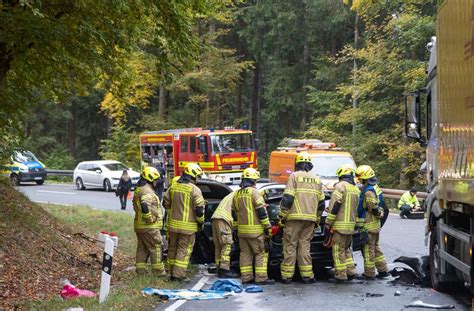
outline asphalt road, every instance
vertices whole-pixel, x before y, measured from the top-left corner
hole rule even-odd
[[[429,288],[418,288],[389,284],[390,279],[351,284],[335,284],[327,283],[327,272],[316,276],[318,280],[317,284],[307,285],[295,282],[290,285],[277,284],[264,287],[265,292],[256,294],[243,293],[223,300],[203,301],[192,301],[162,304],[158,306],[157,310],[235,310],[298,310],[311,309],[338,310],[404,310],[405,306],[414,300],[419,299],[426,303],[437,304],[453,304],[457,310],[469,310],[471,301],[468,292],[464,291],[455,295],[449,295],[437,292]],[[87,205],[93,208],[105,210],[120,210],[119,200],[115,196],[113,192],[107,193],[102,190],[76,190],[74,184],[46,184],[42,186],[24,184],[17,188],[34,202],[68,205]],[[424,220],[402,220],[396,215],[391,215],[381,233],[381,246],[385,254],[390,269],[394,267],[393,260],[400,256],[418,257],[427,254],[427,248],[424,244]],[[207,280],[202,279],[202,274],[195,277],[194,282],[206,281],[203,288],[208,288],[217,279],[211,275],[206,275]],[[360,252],[354,254],[358,272],[363,273],[363,261]],[[384,295],[381,297],[366,297],[367,293]],[[401,296],[393,296],[396,290],[401,291]],[[131,201],[125,212],[131,213]],[[189,288],[195,285],[190,283]]]

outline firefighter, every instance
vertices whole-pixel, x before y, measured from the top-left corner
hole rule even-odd
[[[360,190],[355,186],[354,175],[354,169],[349,165],[344,165],[337,169],[336,174],[339,178],[339,182],[335,184],[335,188],[332,194],[329,206],[329,212],[325,222],[325,231],[333,231],[333,239],[332,252],[335,270],[335,278],[329,280],[342,283],[352,279],[356,276],[356,271],[351,252],[350,247],[356,224],[357,216],[357,209]]]
[[[178,280],[184,282],[189,282],[189,278],[186,277],[186,272],[195,241],[195,233],[203,229],[205,201],[199,188],[195,185],[197,178],[204,173],[197,163],[188,163],[185,167],[181,176],[165,193],[164,198],[164,206],[167,212],[168,250],[167,266],[170,272],[171,280]]]
[[[313,167],[310,155],[306,152],[301,152],[296,156],[295,163],[295,172],[291,174],[287,183],[280,206],[280,224],[283,224],[283,259],[281,266],[282,283],[287,284],[291,284],[294,273],[296,260],[297,260],[299,269],[303,283],[307,284],[315,282],[312,266],[312,260],[310,252],[310,243],[313,237],[315,228],[319,226],[320,217],[325,207],[324,195],[321,182],[319,178],[310,172]]]
[[[236,278],[240,276],[238,274],[230,270],[230,254],[233,241],[232,233],[233,227],[232,202],[235,192],[232,192],[225,197],[219,204],[211,218],[213,240],[215,248],[215,262],[218,267],[218,276],[221,278]]]
[[[134,222],[134,228],[137,238],[136,267],[136,272],[142,274],[146,271],[148,258],[150,259],[152,271],[161,276],[166,275],[163,264],[161,252],[162,238],[160,231],[163,223],[162,208],[161,203],[158,197],[155,193],[155,189],[160,176],[159,172],[154,167],[145,167],[141,174],[141,181],[136,189],[134,194],[133,205],[135,213]]]
[[[269,245],[271,234],[271,226],[266,209],[266,205],[262,196],[256,188],[256,183],[260,176],[259,172],[253,168],[246,168],[243,172],[242,176],[241,189],[237,191],[232,202],[232,207],[235,211],[237,216],[239,244],[240,246],[240,268],[242,283],[246,284],[254,282],[259,285],[263,285],[274,284],[274,280],[268,279],[267,273],[267,269]],[[255,278],[253,271],[253,262],[255,262]]]
[[[373,169],[367,165],[360,165],[356,171],[356,176],[362,184],[361,193],[359,201],[358,210],[365,212],[365,219],[364,228],[368,233],[368,243],[364,245],[363,249],[364,265],[364,272],[362,276],[363,279],[373,280],[376,277],[376,268],[378,272],[377,278],[383,278],[389,276],[388,270],[385,257],[379,245],[379,237],[381,226],[380,220],[383,216],[383,199],[382,192],[377,184],[378,182]]]

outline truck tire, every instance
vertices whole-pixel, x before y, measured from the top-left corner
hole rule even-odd
[[[36,183],[38,185],[43,185],[44,184],[44,180],[37,180]]]
[[[111,192],[112,190],[111,184],[109,179],[105,179],[104,182],[104,190],[107,192]]]
[[[11,184],[14,186],[19,186],[20,184],[20,179],[18,175],[16,174],[11,174],[10,177]]]

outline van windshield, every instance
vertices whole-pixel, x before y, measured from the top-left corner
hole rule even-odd
[[[21,163],[26,162],[38,162],[38,160],[34,155],[34,154],[29,151],[23,150],[19,151],[15,151],[14,156],[14,161]]]
[[[355,170],[356,166],[352,157],[348,156],[343,156],[321,155],[317,156],[313,156],[312,159],[313,168],[311,172],[325,178],[337,178],[336,174],[336,170],[341,166],[345,164],[350,164]]]

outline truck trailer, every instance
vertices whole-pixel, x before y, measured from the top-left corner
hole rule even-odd
[[[426,87],[407,95],[405,102],[406,107],[405,130],[407,136],[417,140],[426,147],[426,165],[422,166],[426,174],[428,197],[426,203],[427,210],[426,215],[427,221],[426,234],[429,239],[430,271],[433,289],[446,290],[454,288],[453,285],[468,285],[473,294],[473,265],[472,256],[474,225],[474,0],[445,0],[438,9],[436,35],[427,46],[430,52]],[[426,131],[421,129],[426,126]]]

